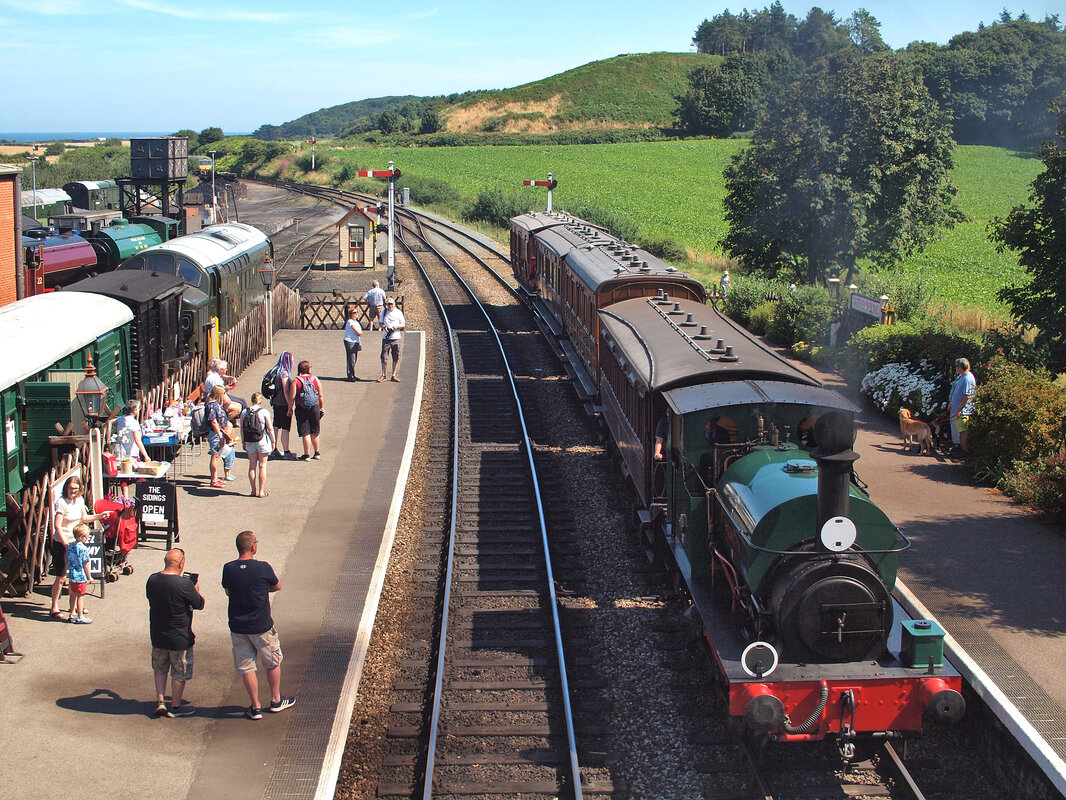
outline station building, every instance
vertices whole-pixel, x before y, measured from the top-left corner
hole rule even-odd
[[[17,299],[18,274],[21,266],[21,211],[20,184],[21,168],[0,164],[0,305],[5,305]]]

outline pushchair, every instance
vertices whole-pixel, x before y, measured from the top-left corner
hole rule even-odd
[[[106,582],[116,582],[121,574],[128,575],[133,573],[133,566],[127,562],[128,553],[137,545],[137,532],[136,509],[133,501],[120,494],[112,494],[94,502],[94,513],[115,512],[106,524],[104,532],[103,572]]]

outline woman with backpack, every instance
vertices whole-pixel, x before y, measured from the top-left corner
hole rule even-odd
[[[264,398],[260,392],[254,392],[251,397],[251,405],[241,415],[241,432],[249,462],[248,475],[252,497],[266,497],[269,493],[265,490],[266,470],[268,457],[274,446],[271,421],[268,411],[262,407]]]
[[[294,411],[298,434],[303,440],[304,454],[298,458],[302,461],[320,459],[319,446],[320,420],[324,412],[324,402],[320,383],[316,377],[312,375],[310,363],[305,360],[298,363],[297,376],[294,382]]]
[[[273,420],[273,441],[275,449],[267,456],[271,459],[291,458],[295,459],[297,455],[288,448],[294,407],[295,383],[293,379],[294,371],[294,359],[291,352],[286,351],[281,354],[276,365],[265,374],[262,383],[262,394],[270,403]]]

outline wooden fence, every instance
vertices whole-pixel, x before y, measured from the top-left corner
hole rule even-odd
[[[300,327],[309,330],[339,330],[344,328],[347,320],[348,308],[355,307],[359,312],[357,320],[364,331],[371,330],[371,323],[369,305],[359,296],[351,296],[337,292],[333,293],[304,293],[300,299]],[[395,299],[398,310],[402,311],[404,306],[404,298],[398,295]]]
[[[53,531],[51,489],[56,480],[79,466],[87,505],[90,509],[97,498],[91,496],[92,478],[87,441],[65,455],[32,485],[25,487],[18,498],[8,494],[6,500],[7,533],[0,532],[0,595],[27,595],[45,579],[47,548]],[[266,350],[266,303],[258,305],[236,325],[220,338],[220,354],[229,364],[231,374],[239,375]],[[196,354],[157,386],[141,394],[143,416],[165,406],[168,399],[175,397],[175,386],[180,397],[186,397],[203,381],[205,361],[203,354]],[[300,293],[280,284],[273,290],[274,330],[302,327]]]

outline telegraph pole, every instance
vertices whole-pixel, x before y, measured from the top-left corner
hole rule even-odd
[[[215,158],[217,151],[209,151],[212,161],[212,208],[211,219],[212,223],[217,222],[217,201],[215,177]]]
[[[37,218],[38,201],[36,179],[36,164],[39,159],[39,156],[25,156],[31,162],[32,172],[32,182],[34,198],[34,218]]]
[[[315,152],[316,138],[312,137],[306,141],[312,145],[311,150],[311,172],[315,171]]]
[[[358,177],[388,178],[388,270],[387,275],[388,291],[394,291],[395,287],[394,229],[394,214],[395,180],[402,175],[400,170],[394,168],[394,161],[389,161],[387,171],[362,170],[358,172]]]
[[[544,187],[548,187],[547,206],[547,213],[551,213],[553,208],[552,199],[552,190],[557,187],[558,182],[553,179],[552,173],[548,172],[546,181],[528,180],[523,180],[523,185]]]

